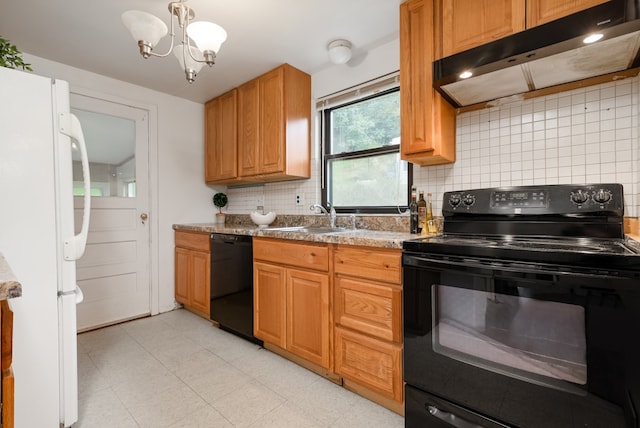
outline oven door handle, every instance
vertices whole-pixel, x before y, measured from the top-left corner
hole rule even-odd
[[[490,272],[497,270],[519,274],[528,273],[534,273],[540,275],[576,276],[606,278],[614,278],[619,279],[620,277],[606,270],[601,270],[594,268],[589,272],[561,270],[565,266],[558,266],[558,270],[550,269],[529,264],[513,262],[503,262],[492,260],[484,260],[467,258],[461,257],[444,260],[413,255],[405,258],[405,264],[419,269],[422,268],[450,269],[454,267],[458,269],[462,266],[468,267]]]
[[[435,402],[429,402],[430,400],[423,404],[427,412],[432,416],[439,419],[448,425],[458,428],[481,428],[489,426],[493,428],[507,428],[509,427],[493,419],[489,419],[470,410],[466,409],[463,410],[458,406],[452,403],[445,407],[453,406],[454,410],[460,410],[459,414],[443,410],[441,406]],[[483,421],[483,425],[480,425],[471,420],[467,419],[470,416],[477,418]],[[462,414],[466,414],[467,418],[460,416]]]
[[[461,417],[448,412],[444,411],[433,405],[425,405],[426,409],[432,416],[437,418],[448,424],[457,428],[482,428],[481,426],[466,420]]]

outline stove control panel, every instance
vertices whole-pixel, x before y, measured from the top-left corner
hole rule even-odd
[[[491,207],[495,208],[528,207],[548,207],[548,194],[545,190],[538,188],[525,190],[497,190],[491,193]]]
[[[491,188],[449,192],[445,193],[444,198],[443,215],[465,214],[492,215],[498,214],[503,215],[538,215],[555,214],[566,215],[600,213],[619,215],[623,215],[624,205],[622,184],[585,184],[583,185],[558,185],[518,186],[499,188]]]

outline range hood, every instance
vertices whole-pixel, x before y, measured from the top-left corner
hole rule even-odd
[[[481,46],[433,62],[434,88],[454,106],[461,107],[495,100],[557,85],[622,71],[640,66],[640,0],[611,0],[602,4],[563,18],[520,32]],[[600,32],[604,36],[595,43],[587,44],[583,42],[585,36]],[[465,79],[459,75],[469,70],[473,75]]]

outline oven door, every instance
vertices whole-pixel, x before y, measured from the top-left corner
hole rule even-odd
[[[403,291],[404,311],[404,377],[409,389],[417,388],[412,399],[406,402],[406,426],[448,426],[469,427],[476,426],[559,427],[638,427],[636,412],[640,403],[640,280],[637,276],[594,269],[584,272],[557,266],[462,258],[452,256],[412,254],[405,252],[403,259],[404,271]],[[421,392],[432,398],[418,398]]]

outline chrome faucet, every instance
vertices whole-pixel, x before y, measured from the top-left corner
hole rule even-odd
[[[314,204],[310,206],[310,210],[314,212],[316,208],[318,208],[325,214],[330,217],[330,227],[335,229],[336,225],[336,219],[337,215],[335,210],[332,204],[328,203],[329,211],[319,204]]]

